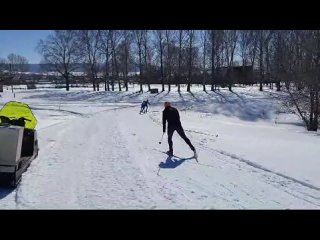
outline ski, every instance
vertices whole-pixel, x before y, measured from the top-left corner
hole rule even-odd
[[[181,159],[189,160],[190,159],[195,159],[198,164],[198,157],[197,153],[193,156],[192,157],[184,158],[174,155],[170,155],[166,152],[158,150],[160,152],[165,154],[170,157],[175,157]]]

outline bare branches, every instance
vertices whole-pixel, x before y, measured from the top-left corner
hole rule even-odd
[[[40,40],[40,41],[37,47],[38,52],[43,56],[43,62],[49,64],[52,70],[56,71],[62,75],[66,82],[66,90],[69,91],[69,82],[71,74],[77,67],[76,65],[79,61],[81,57],[79,53],[78,46],[76,41],[77,37],[76,31],[72,30],[58,30],[48,36],[46,40]]]

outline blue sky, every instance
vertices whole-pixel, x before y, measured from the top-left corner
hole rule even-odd
[[[35,50],[35,49],[40,39],[46,38],[52,30],[0,30],[0,57],[5,58],[11,53],[19,54],[27,58],[30,63],[40,63],[41,57]]]

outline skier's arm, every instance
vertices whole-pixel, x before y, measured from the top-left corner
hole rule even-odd
[[[166,118],[164,110],[163,112],[162,121],[163,127],[163,131],[165,134],[166,128]]]

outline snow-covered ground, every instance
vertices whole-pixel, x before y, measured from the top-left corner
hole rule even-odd
[[[259,92],[257,87],[235,88],[233,93],[225,89],[215,92],[203,92],[202,87],[193,86],[191,94],[186,92],[184,86],[180,95],[174,86],[172,91],[156,94],[138,93],[139,85],[127,92],[94,92],[90,89],[73,89],[69,92],[59,89],[15,90],[15,99],[9,89],[0,96],[0,107],[9,100],[23,101],[29,104],[38,120],[39,155],[23,175],[20,185],[15,190],[0,189],[0,208],[57,209],[134,209],[287,209],[320,208],[320,134],[307,132],[298,116],[285,112],[279,99],[286,96],[273,90]],[[159,141],[162,135],[161,117],[164,101],[171,101],[180,111],[180,116],[187,135],[198,150],[199,164],[192,158],[192,152],[179,136],[175,133],[173,138],[176,157],[171,160],[163,153],[168,147],[166,136],[160,146]],[[148,114],[139,114],[141,101],[148,98],[151,104]]]

